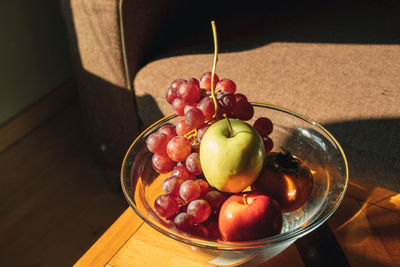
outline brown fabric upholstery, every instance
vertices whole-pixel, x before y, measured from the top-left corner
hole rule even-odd
[[[135,111],[133,94],[127,87],[128,78],[125,74],[121,46],[121,40],[118,9],[118,1],[101,1],[63,0],[62,5],[70,35],[71,45],[75,61],[76,72],[84,121],[92,149],[98,161],[108,166],[116,168],[120,165],[124,152],[133,138],[138,132],[138,119]],[[131,123],[120,123],[127,120]]]
[[[75,67],[85,124],[92,149],[98,161],[116,170],[120,168],[124,154],[131,143],[140,131],[141,124],[140,119],[137,115],[136,99],[132,88],[132,78],[147,58],[153,46],[153,42],[163,23],[174,13],[180,1],[176,0],[160,0],[156,3],[143,0],[115,0],[111,1],[93,0],[60,0],[65,19],[70,35],[72,53],[75,60]]]
[[[217,74],[222,78],[231,78],[237,83],[238,91],[245,93],[250,100],[268,102],[296,110],[309,116],[324,124],[352,120],[387,118],[399,117],[400,113],[398,101],[400,97],[400,76],[395,75],[396,69],[400,67],[400,58],[392,55],[399,55],[400,50],[399,46],[369,45],[282,43],[272,43],[262,47],[242,52],[220,54],[217,66]],[[171,106],[165,101],[165,90],[175,78],[188,78],[194,76],[198,78],[203,72],[211,70],[213,54],[207,55],[189,55],[163,59],[152,62],[140,70],[134,81],[135,92],[139,97],[146,94],[152,94],[164,115],[172,112]],[[140,108],[141,116],[149,123],[156,120],[155,114],[150,114],[144,111],[147,107],[143,104]]]

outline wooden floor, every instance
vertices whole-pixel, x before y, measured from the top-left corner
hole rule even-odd
[[[101,235],[119,216],[126,209],[127,205],[121,193],[113,193],[108,190],[102,167],[95,163],[86,144],[80,120],[79,108],[77,104],[73,104],[43,123],[33,131],[0,153],[0,251],[2,266],[71,266]]]

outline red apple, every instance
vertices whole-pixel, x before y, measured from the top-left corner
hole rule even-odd
[[[222,205],[219,216],[219,228],[221,235],[225,241],[248,241],[265,238],[280,233],[282,226],[282,213],[278,203],[270,197],[261,193],[254,192],[231,195]]]

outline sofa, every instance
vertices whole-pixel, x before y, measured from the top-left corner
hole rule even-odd
[[[165,99],[165,92],[175,78],[199,78],[203,73],[211,70],[213,55],[213,44],[210,21],[216,20],[219,44],[219,59],[216,71],[220,78],[230,78],[236,82],[238,91],[247,95],[249,99],[278,105],[296,111],[314,119],[328,129],[337,139],[342,146],[348,158],[351,179],[357,179],[400,192],[400,34],[399,1],[248,1],[241,3],[222,1],[205,1],[199,2],[172,0],[145,1],[141,0],[62,0],[61,4],[68,29],[80,99],[83,119],[94,155],[98,161],[117,173],[120,168],[124,154],[137,135],[149,125],[165,115],[172,113],[172,109]]]

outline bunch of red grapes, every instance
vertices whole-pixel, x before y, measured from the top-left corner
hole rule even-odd
[[[175,80],[168,89],[166,95],[167,102],[171,104],[173,109],[178,116],[186,117],[177,123],[177,133],[183,135],[193,129],[201,129],[206,126],[205,122],[212,120],[215,113],[215,105],[211,96],[211,73],[207,72],[202,75],[199,82],[195,77],[188,80],[179,79]],[[220,80],[216,74],[214,76],[214,84],[218,106],[216,115],[214,119],[219,119],[223,118],[223,114],[231,118],[236,118],[242,120],[250,120],[254,114],[254,108],[243,94],[236,93],[236,85],[231,79],[224,79]]]
[[[214,90],[217,103],[217,112],[215,112],[215,105],[211,90],[211,72],[206,72],[201,76],[200,81],[195,78],[174,80],[166,93],[166,99],[171,105],[176,114],[181,117],[175,125],[164,125],[146,139],[147,148],[153,153],[152,161],[153,169],[159,173],[172,173],[162,182],[162,188],[165,194],[160,196],[155,200],[154,207],[159,216],[166,218],[167,223],[180,230],[205,238],[218,239],[217,217],[221,206],[229,194],[221,192],[211,187],[204,178],[200,163],[199,146],[202,138],[208,127],[216,121],[225,117],[243,120],[250,120],[254,114],[254,109],[244,94],[236,93],[236,85],[232,80],[228,79],[219,80],[218,76],[214,74]],[[273,145],[272,140],[268,137],[272,130],[272,122],[267,118],[259,118],[254,122],[254,127],[263,139],[266,152],[270,151]]]

